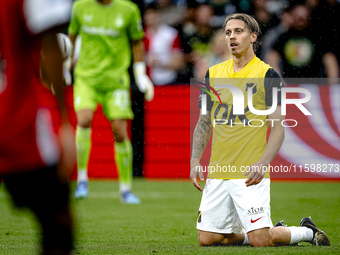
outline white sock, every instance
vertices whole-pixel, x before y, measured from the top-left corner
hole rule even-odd
[[[127,191],[131,191],[131,184],[129,183],[124,183],[120,182],[119,185],[120,192],[121,194]]]
[[[88,178],[87,171],[83,169],[79,169],[78,172],[77,183],[84,181],[87,182],[88,180]]]
[[[313,231],[310,229],[306,227],[296,227],[292,226],[294,227],[288,227],[289,231],[290,229],[291,237],[290,244],[294,244],[302,241],[307,242],[311,241],[313,238]]]
[[[243,245],[245,245],[249,244],[249,241],[246,233],[245,232],[244,228],[242,231],[243,232],[245,237],[243,243]]]

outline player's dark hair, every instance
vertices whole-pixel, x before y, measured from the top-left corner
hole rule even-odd
[[[187,0],[187,8],[194,8],[194,9],[198,7],[199,5],[199,3],[195,0]]]
[[[153,2],[149,4],[144,8],[144,11],[148,10],[159,11],[160,9],[159,5],[157,3]]]
[[[247,29],[251,32],[249,33],[256,33],[258,37],[261,33],[259,25],[255,18],[249,15],[240,13],[235,13],[237,14],[232,14],[227,17],[226,19],[223,27],[224,31],[225,31],[227,23],[231,20],[236,19],[243,21],[246,25]],[[253,48],[255,53],[261,44],[261,42],[257,38],[255,42],[253,44]]]

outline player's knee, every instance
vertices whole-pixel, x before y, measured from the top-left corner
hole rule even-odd
[[[83,119],[79,120],[78,118],[78,122],[77,125],[83,128],[89,128],[91,127],[92,119]]]
[[[115,142],[122,142],[128,137],[126,136],[125,136],[123,132],[118,132],[120,131],[113,130],[114,138]]]
[[[200,235],[198,239],[199,245],[200,246],[212,246],[214,244],[211,239],[208,238],[204,236],[203,237],[201,236],[200,238]]]
[[[275,246],[275,245],[272,238],[271,237],[259,236],[255,236],[257,237],[249,238],[249,244],[253,247],[270,247]]]
[[[115,120],[111,122],[111,124],[113,132],[114,138],[116,142],[122,142],[126,139],[128,139],[127,129],[127,125],[126,120]]]
[[[83,128],[90,128],[91,126],[92,121],[93,117],[93,112],[87,111],[81,111],[77,113],[77,125]]]
[[[221,239],[219,236],[214,235],[214,233],[211,233],[199,231],[198,234],[198,238],[199,246],[210,246],[221,245],[223,240],[223,235],[222,237]]]

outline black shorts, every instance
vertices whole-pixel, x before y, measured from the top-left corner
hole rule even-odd
[[[57,166],[47,167],[32,171],[2,176],[4,182],[7,189],[11,195],[16,206],[21,207],[39,207],[43,206],[53,208],[64,208],[68,206],[69,200],[69,188],[67,184],[63,184],[58,181],[57,172]]]
[[[42,231],[42,244],[45,251],[62,251],[69,252],[73,246],[73,221],[69,206],[69,188],[68,184],[59,182],[57,171],[57,167],[53,166],[40,169],[33,171],[13,174],[2,176],[4,183],[16,206],[29,208],[36,216],[40,224]]]

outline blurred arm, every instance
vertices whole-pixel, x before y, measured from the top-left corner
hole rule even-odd
[[[184,56],[181,50],[176,50],[171,54],[171,58],[169,62],[167,63],[162,63],[162,61],[158,60],[156,61],[155,66],[157,66],[165,69],[169,69],[177,71],[181,69],[183,67],[184,61]]]
[[[266,55],[265,58],[265,62],[267,63],[277,71],[277,72],[283,74],[280,71],[279,64],[281,60],[280,54],[275,50],[271,49]]]
[[[62,120],[63,122],[67,121],[67,114],[64,100],[63,85],[63,58],[59,46],[57,39],[56,33],[52,30],[47,32],[42,35],[42,45],[41,50],[43,57],[43,64],[44,76],[46,80],[50,82],[53,86],[55,90],[55,95],[57,96],[59,103],[62,115]]]
[[[61,180],[67,182],[68,178],[72,171],[76,159],[74,145],[74,133],[73,128],[69,122],[67,116],[67,112],[65,104],[64,96],[63,79],[63,58],[60,49],[56,34],[53,30],[45,32],[42,36],[42,45],[41,50],[43,57],[44,74],[47,80],[52,84],[54,89],[54,93],[58,100],[61,112],[62,120],[62,124],[59,130],[59,134],[62,151],[62,156],[59,167],[59,175],[61,178]]]
[[[173,56],[170,63],[170,68],[175,70],[177,71],[181,70],[184,64],[184,55],[181,50],[176,50],[173,54]]]
[[[145,48],[144,47],[144,43],[142,39],[141,40],[137,40],[132,42],[132,47],[133,57],[134,63],[138,62],[142,62],[144,57]]]
[[[62,124],[59,130],[59,136],[62,153],[58,173],[63,181],[67,181],[75,162],[74,137],[74,132],[72,127],[68,121],[64,98],[63,83],[63,58],[57,37],[57,33],[66,25],[69,20],[69,12],[71,8],[71,2],[66,0],[50,1],[30,0],[28,4],[24,4],[24,13],[27,27],[32,34],[39,36],[41,39],[41,69],[44,77],[49,83],[53,85],[60,107],[62,119]],[[47,13],[49,15],[41,15]]]
[[[323,55],[322,61],[325,67],[327,78],[339,78],[339,64],[337,59],[333,52],[327,52],[327,53]]]

